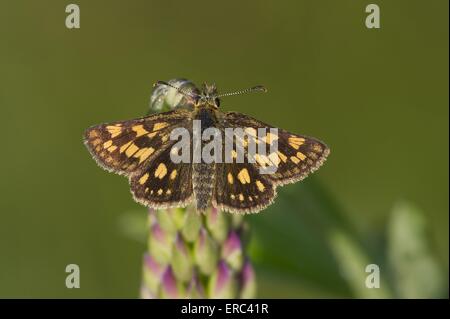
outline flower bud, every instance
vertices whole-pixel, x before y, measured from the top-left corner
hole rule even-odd
[[[235,229],[240,228],[243,223],[244,217],[244,215],[242,214],[232,214],[231,217],[231,225],[233,229]]]
[[[252,266],[250,262],[247,260],[244,264],[241,274],[241,289],[240,298],[246,299],[253,298],[255,297],[256,293],[256,283],[255,274]]]
[[[196,241],[194,247],[194,255],[196,263],[201,273],[208,275],[216,268],[218,257],[218,248],[216,244],[208,234],[206,229],[202,228]]]
[[[156,216],[157,221],[159,225],[165,232],[169,234],[173,234],[176,233],[177,229],[176,225],[172,217],[172,211],[173,210],[170,209],[166,210],[161,210],[157,211]]]
[[[149,255],[145,253],[144,257],[143,270],[143,279],[149,293],[151,292],[153,293],[157,291],[159,285],[161,280],[161,276],[165,268],[164,266],[160,264]],[[142,289],[141,292],[142,294]]]
[[[185,292],[183,288],[183,285],[178,281],[176,279],[170,266],[168,266],[164,272],[162,276],[161,291],[161,297],[167,299],[171,299],[184,298],[185,296]]]
[[[202,223],[201,219],[201,215],[191,209],[190,209],[186,211],[185,221],[183,227],[181,231],[184,238],[186,240],[189,242],[193,242],[197,237],[198,239],[198,233],[200,229]]]
[[[231,268],[235,270],[239,270],[242,266],[243,260],[243,255],[241,242],[239,236],[233,229],[229,234],[223,245],[222,250],[222,257],[228,264]]]
[[[218,266],[212,275],[209,280],[208,291],[209,298],[219,298],[221,299],[235,298],[237,289],[236,280],[231,269],[227,265],[225,261],[219,261]]]
[[[190,282],[187,289],[187,298],[205,298],[205,292],[201,283],[198,278],[198,276],[193,276],[193,277]]]
[[[181,237],[178,233],[173,248],[171,264],[175,277],[179,280],[184,282],[188,282],[192,278],[193,272],[193,265],[191,261],[191,257],[187,246],[185,242],[184,242]]]
[[[224,212],[219,212],[216,208],[212,208],[206,216],[206,223],[209,230],[213,238],[221,243],[226,239],[228,233],[229,227],[229,221],[226,216]]]
[[[171,212],[171,216],[177,229],[177,230],[181,230],[185,223],[186,215],[187,211],[186,208],[174,208],[170,210]]]
[[[161,264],[166,264],[170,261],[172,250],[171,239],[169,235],[159,226],[156,222],[152,227],[151,225],[149,240],[149,247],[153,257]]]
[[[155,295],[151,292],[149,288],[144,285],[142,285],[140,291],[140,298],[143,299],[155,299]]]

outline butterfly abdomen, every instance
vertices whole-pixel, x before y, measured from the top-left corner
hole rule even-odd
[[[215,163],[205,163],[203,156],[202,155],[199,163],[193,162],[193,173],[192,178],[193,186],[193,190],[196,202],[197,210],[202,211],[206,210],[211,205],[211,201],[215,184]],[[200,121],[201,133],[203,134],[204,130],[216,126],[217,120],[213,111],[205,107],[201,107],[195,114],[194,119]],[[202,139],[198,141],[201,145],[201,150],[210,141],[205,141]],[[194,146],[194,153],[196,148]]]
[[[213,163],[209,164],[203,163],[197,163],[193,165],[193,173],[192,177],[193,181],[193,190],[196,202],[196,206],[198,211],[203,211],[207,209],[210,205],[214,187],[215,183],[215,168]]]

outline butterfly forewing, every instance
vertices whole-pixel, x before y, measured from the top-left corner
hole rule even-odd
[[[251,129],[255,132],[260,128],[266,128],[267,135],[261,137],[255,136],[256,143],[267,143],[267,154],[253,154],[253,161],[255,166],[259,168],[266,168],[270,166],[275,166],[274,172],[269,174],[263,174],[267,178],[273,181],[274,185],[281,185],[301,180],[309,174],[321,166],[329,153],[328,147],[322,142],[316,139],[301,135],[294,134],[278,128],[276,134],[270,133],[271,126],[246,115],[234,112],[225,113],[224,125],[232,127],[239,127]],[[270,146],[276,139],[277,145],[276,150],[270,153]],[[246,148],[246,159],[248,162],[250,156]]]
[[[103,124],[86,129],[84,140],[87,147],[94,158],[104,168],[115,173],[128,175],[145,166],[156,158],[162,150],[170,146],[170,133],[173,128],[185,125],[187,125],[189,112],[182,110],[178,110],[157,114],[142,118],[133,120]]]
[[[328,147],[322,142],[316,139],[309,137],[290,133],[283,130],[279,130],[278,152],[279,164],[275,173],[269,175],[276,185],[282,185],[299,181],[305,178],[311,173],[318,169],[322,165],[329,153]]]

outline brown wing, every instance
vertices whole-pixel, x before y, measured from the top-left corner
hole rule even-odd
[[[271,204],[276,195],[275,188],[272,181],[265,176],[260,174],[258,169],[254,164],[246,163],[218,163],[216,166],[216,184],[213,201],[213,205],[219,209],[231,212],[246,213],[258,212],[267,206]]]
[[[271,144],[276,140],[278,144],[278,150],[266,156],[256,156],[255,160],[258,167],[266,167],[269,165],[276,165],[276,171],[271,174],[266,174],[269,179],[273,181],[276,186],[299,181],[305,178],[320,167],[326,159],[330,151],[326,144],[319,140],[311,137],[291,133],[285,130],[277,128],[278,131],[276,135],[267,136],[261,139],[256,137],[257,143],[264,143]],[[267,132],[274,127],[243,114],[231,112],[225,114],[224,123],[230,127],[255,128],[267,128]]]
[[[93,157],[102,168],[120,174],[129,175],[138,169],[144,167],[156,158],[160,152],[169,147],[173,141],[170,141],[170,133],[173,128],[186,126],[189,122],[189,112],[180,109],[178,110],[161,113],[138,119],[126,121],[102,124],[91,127],[85,131],[84,140],[85,144]]]
[[[154,208],[183,207],[187,205],[192,199],[193,190],[192,183],[192,165],[189,163],[175,163],[171,160],[170,153],[172,148],[169,147],[164,150],[150,163],[145,168],[134,174],[130,178],[131,190],[135,200],[147,206]]]
[[[225,163],[216,165],[216,181],[215,200],[217,206],[229,211],[246,212],[256,212],[271,204],[276,194],[276,186],[287,184],[302,180],[312,172],[321,166],[329,153],[328,147],[322,142],[316,139],[291,133],[278,128],[275,135],[270,130],[272,126],[240,113],[231,112],[224,114],[221,125],[225,128],[242,128],[246,133],[244,140],[244,163]],[[278,146],[272,153],[262,154],[250,154],[247,147],[249,139],[254,139],[255,144],[266,143],[267,149],[276,141]],[[260,137],[256,131],[260,128],[266,128],[266,136]],[[269,174],[265,173],[260,169],[270,167],[275,167],[275,171]],[[252,162],[248,159],[253,156]],[[235,145],[236,141],[231,141]]]
[[[135,200],[147,206],[154,208],[161,208],[186,205],[192,198],[192,181],[191,164],[180,163],[176,164],[170,159],[170,152],[173,146],[177,141],[170,140],[170,134],[173,129],[183,127],[189,130],[190,118],[190,112],[180,109],[173,111],[157,114],[134,120],[97,125],[90,128],[85,132],[85,144],[99,165],[109,171],[129,176],[131,190]]]

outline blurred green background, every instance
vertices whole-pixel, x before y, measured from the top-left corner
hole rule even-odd
[[[231,97],[222,101],[222,109],[242,112],[291,131],[321,138],[331,147],[331,155],[323,168],[303,183],[284,187],[276,204],[259,214],[248,218],[255,234],[249,251],[255,261],[260,297],[448,297],[449,184],[448,131],[448,1],[375,1],[381,7],[381,29],[367,29],[364,24],[367,1],[193,1],[75,1],[81,8],[81,29],[71,31],[65,27],[65,7],[70,1],[0,1],[0,94],[2,147],[0,191],[0,297],[138,297],[141,272],[141,258],[146,246],[126,231],[130,212],[145,220],[145,210],[132,200],[126,179],[101,170],[90,157],[82,142],[83,129],[98,123],[139,117],[147,111],[152,82],[184,76],[196,82],[212,81],[225,92],[262,83],[270,89],[268,94]],[[363,289],[359,286],[365,275],[362,267],[370,263],[380,264],[382,284],[381,289]],[[81,289],[65,288],[65,266],[71,262],[81,266]]]

